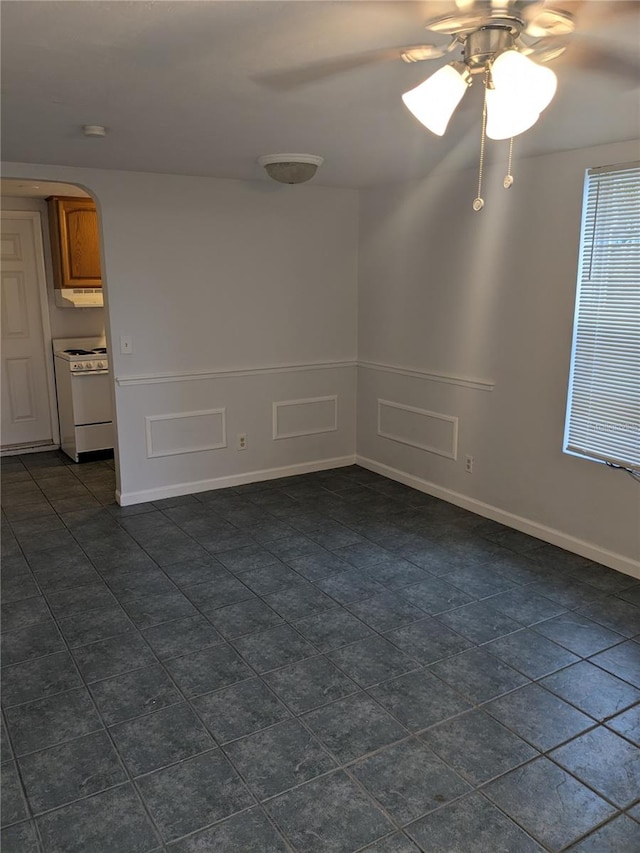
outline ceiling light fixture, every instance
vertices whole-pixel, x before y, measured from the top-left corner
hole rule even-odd
[[[557,84],[556,75],[549,69],[538,65],[517,49],[515,42],[516,31],[510,23],[483,26],[465,35],[463,61],[452,62],[441,68],[419,85],[402,96],[403,102],[416,118],[433,133],[440,136],[444,134],[450,119],[476,74],[482,74],[484,96],[478,193],[473,203],[474,210],[481,210],[485,203],[481,197],[485,137],[496,140],[511,139],[508,173],[504,181],[505,188],[512,186],[511,165],[513,138],[532,127],[554,96]]]
[[[303,183],[313,178],[318,168],[324,161],[323,157],[317,155],[285,153],[281,154],[263,155],[258,158],[259,165],[263,166],[269,177],[280,183],[293,184]]]
[[[85,137],[91,137],[98,138],[105,137],[107,133],[106,127],[98,125],[83,125],[82,127],[83,133]]]

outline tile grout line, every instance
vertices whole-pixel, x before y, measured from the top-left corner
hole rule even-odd
[[[135,782],[134,778],[130,773],[125,763],[104,719],[89,687],[82,674],[69,646],[65,637],[59,631],[70,659],[90,700],[97,717],[100,722],[121,767],[125,775],[126,781],[120,785],[113,786],[105,790],[111,790],[115,787],[123,786],[129,783],[138,801],[146,815],[152,829],[160,843],[161,846],[165,846],[160,833]],[[32,817],[32,821],[42,848],[44,849],[44,845],[38,820],[32,810],[29,798],[27,796],[21,774],[20,774],[26,800],[29,806],[29,811]],[[75,802],[97,796],[105,791],[100,791],[86,797],[78,798]],[[57,807],[59,809],[66,808],[71,804],[67,803]],[[44,596],[47,607],[51,610],[48,600]],[[19,767],[17,755],[15,756],[16,764]],[[55,808],[46,813],[50,813],[57,810]],[[149,647],[151,652],[155,655],[155,652]],[[55,615],[51,612],[52,617],[55,619]],[[51,744],[49,746],[43,749],[51,748]],[[60,743],[65,743],[69,741],[64,741]],[[42,815],[38,814],[38,818]]]
[[[238,652],[238,651],[233,644],[233,640],[239,638],[226,638],[225,636],[224,641],[225,643],[236,651],[237,654]],[[369,687],[365,688],[361,688],[358,684],[359,689],[359,693],[360,692],[364,695],[369,695],[366,691],[373,685],[369,685]],[[426,665],[422,664],[419,660],[419,669],[428,671],[428,668],[431,664]],[[167,671],[163,661],[164,659],[160,660],[159,661],[159,665],[162,666],[163,670],[166,672],[168,672],[170,678],[172,678],[171,674]],[[199,609],[197,605],[194,605],[196,609],[201,616],[203,616],[210,624],[210,621]],[[293,626],[292,627],[297,631],[296,627],[295,629],[295,624],[291,625],[293,624],[287,619],[285,619],[285,620],[282,624]],[[179,592],[183,594],[183,588],[179,587],[179,585],[175,584],[171,578],[169,578],[173,584],[179,591]],[[257,677],[260,678],[261,682],[264,684],[266,684],[261,674],[254,670],[257,674]],[[336,702],[341,701],[341,698],[334,700],[332,702],[325,704],[327,705],[319,706],[320,707],[325,707],[328,705],[333,704],[333,702]],[[251,669],[253,670],[253,668],[244,657],[240,654],[241,659],[247,664],[248,664]],[[132,623],[137,631],[141,634],[144,629],[138,628],[138,626],[133,623]],[[99,716],[99,718],[102,722],[105,727],[108,728],[102,717],[102,716],[98,710]],[[329,653],[320,651],[318,655],[318,657],[323,656],[325,656]],[[409,739],[413,737],[417,737],[417,734],[415,733],[409,733],[409,737],[406,739]],[[379,637],[383,636],[382,634],[375,629],[373,629],[376,635]],[[56,629],[59,630],[58,627],[58,621],[56,617],[54,615],[54,621],[56,625]],[[70,648],[66,642],[66,638],[63,638],[63,640],[68,651],[70,651]],[[307,660],[312,660],[316,658],[312,657],[310,658],[304,658],[299,662],[303,662]],[[431,614],[425,613],[425,617],[423,617],[423,618],[427,617],[433,619],[433,617]],[[291,664],[287,664],[282,667],[279,667],[280,669],[285,668],[290,665],[295,665],[295,663]],[[339,769],[343,769],[347,773],[346,768],[344,765],[340,765]],[[628,638],[622,637],[620,643],[621,643],[625,642]],[[312,583],[313,585],[313,581],[309,581],[305,578],[303,576],[303,580],[308,583]],[[516,588],[522,588],[527,585],[516,585],[515,589]],[[191,701],[188,699],[186,699],[187,704],[188,702],[189,707],[193,707],[191,705]],[[298,720],[302,723],[302,722],[299,717],[297,715],[292,718]],[[122,759],[116,747],[116,751],[118,755],[120,761],[122,762]],[[396,593],[399,591],[389,589],[388,591],[392,593]],[[159,567],[162,572],[166,575],[166,572],[164,572],[164,568],[163,567]],[[242,580],[233,572],[231,572],[236,578]],[[483,646],[479,646],[476,644],[474,644],[474,647],[476,648],[480,648]],[[354,763],[356,761],[362,760],[362,757],[361,757],[357,759],[354,759]],[[529,683],[535,683],[537,682],[530,679],[529,679]],[[178,688],[180,695],[184,695],[180,689],[181,688]],[[257,596],[261,601],[263,600],[263,596]],[[251,633],[259,633],[259,632],[264,629],[258,629],[258,631]],[[280,520],[277,516],[273,516],[276,520],[276,521]],[[197,539],[193,539],[193,541],[197,543],[198,545],[201,544],[197,542]],[[586,658],[579,656],[581,660],[586,660]],[[394,680],[394,679],[399,676],[395,676],[389,680]],[[369,799],[371,800],[371,796],[366,792]],[[311,732],[311,736],[315,738],[316,736],[312,733]],[[336,607],[341,606],[339,602],[336,605]],[[71,656],[75,664],[75,657],[74,659],[72,654]],[[270,687],[267,683],[267,687],[270,691],[271,689]],[[90,556],[89,558],[90,561],[93,565],[93,560],[92,562]],[[177,620],[168,620],[169,622],[174,621],[179,621]],[[339,671],[344,672],[339,668],[341,667],[337,667]],[[102,576],[100,571],[98,568],[98,573]],[[304,639],[307,642],[309,642],[305,636]],[[167,624],[167,622],[163,622],[165,623],[157,623],[160,624]],[[205,730],[209,731],[208,730],[206,726],[204,726]],[[302,726],[307,730],[308,731],[307,727],[306,726]],[[222,749],[221,745],[217,745],[219,746],[217,747]],[[397,558],[396,555],[391,555],[395,558]],[[245,636],[249,636],[252,634],[246,634],[248,635],[243,635]],[[558,671],[562,671],[563,668],[559,669],[561,670],[555,670]],[[281,698],[279,697],[277,697],[279,701],[283,701],[279,699]],[[288,567],[290,568],[294,571],[293,567]],[[555,749],[559,745],[555,745],[557,746],[553,747]],[[223,749],[223,754],[227,755],[226,754]],[[528,628],[530,626],[525,626],[525,628]],[[540,678],[546,677],[544,676],[540,676]],[[597,721],[595,725],[597,725],[599,724]],[[243,778],[240,773],[240,778]],[[175,681],[174,683],[172,679],[172,684],[173,682],[175,686]],[[324,749],[327,749],[323,746],[325,745],[322,745]],[[279,796],[282,794],[279,794],[275,796]],[[350,779],[352,777],[348,774],[349,776]],[[347,527],[348,529],[348,525],[344,525]],[[47,606],[49,606],[47,600]],[[346,646],[344,646],[340,648],[344,648]],[[566,666],[570,666],[572,664],[570,664]],[[301,783],[301,785],[303,784],[307,784],[305,783]],[[589,830],[590,833],[593,830]],[[261,545],[260,541],[258,544]],[[358,695],[356,694],[350,694],[353,695]],[[330,658],[326,658],[329,660],[330,660]],[[591,730],[594,728],[592,727],[590,730]],[[371,801],[375,802],[375,800],[373,800]],[[156,656],[157,659],[157,655],[153,654]],[[219,688],[222,689],[226,689],[224,688]],[[486,700],[489,701],[493,701],[491,700]],[[199,721],[202,723],[202,720]],[[380,748],[383,749],[384,749],[384,747]],[[317,778],[321,778],[319,777],[314,777]],[[117,599],[118,601],[119,603],[119,599]],[[504,695],[506,694],[502,694],[500,695]],[[563,700],[561,701],[565,701],[567,700]],[[387,714],[386,710],[385,708],[385,711]],[[252,735],[248,735],[249,737]],[[214,742],[216,742],[215,740],[214,738]],[[405,741],[401,741],[399,742],[403,742]],[[228,758],[227,756],[227,760],[229,760]],[[335,771],[331,771],[329,772],[333,772]],[[265,550],[268,550],[268,546],[267,549]],[[439,623],[439,620],[435,620],[438,621]],[[511,818],[508,819],[512,820]],[[180,526],[178,525],[177,525],[178,527]],[[241,529],[239,528],[238,528],[239,530]],[[126,531],[127,533],[129,532],[127,531]],[[79,543],[80,545],[82,544],[80,543]],[[331,663],[333,663],[332,660]],[[334,666],[336,665],[334,664],[333,664]],[[438,677],[436,676],[435,676],[436,678]],[[265,729],[261,730],[264,731],[264,730]],[[232,766],[234,766],[233,763]],[[235,766],[234,769],[236,769]],[[367,790],[365,789],[364,789],[365,791]],[[215,554],[214,557],[215,559]],[[36,581],[37,583],[37,578]],[[45,599],[46,601],[46,596]],[[234,605],[229,605],[232,606]],[[301,617],[304,618],[306,617]],[[420,621],[422,620],[417,620]],[[412,624],[414,623],[409,623]],[[370,627],[372,626],[367,626]],[[395,629],[390,629],[393,630]],[[357,642],[359,641],[354,641]],[[529,678],[528,676],[526,677]],[[84,683],[84,678],[83,681]],[[514,688],[517,689],[519,688]],[[218,691],[213,691],[216,692]],[[554,695],[556,694],[551,694]],[[480,706],[475,706],[478,707]],[[173,765],[168,765],[171,766]],[[296,786],[299,787],[301,786]]]

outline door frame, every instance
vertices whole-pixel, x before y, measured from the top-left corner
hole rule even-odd
[[[31,452],[38,452],[60,448],[60,436],[52,348],[52,338],[47,288],[47,284],[42,227],[42,217],[40,211],[28,210],[13,210],[1,209],[0,214],[0,219],[14,219],[31,220],[33,224],[36,275],[38,282],[38,290],[45,354],[45,366],[49,404],[49,410],[51,426],[52,444],[43,446],[23,447],[15,449],[8,448],[2,451],[2,456],[8,456]]]

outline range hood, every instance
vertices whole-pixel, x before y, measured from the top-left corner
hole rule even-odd
[[[104,305],[102,288],[65,288],[55,288],[55,303],[58,307],[65,308],[96,308]]]

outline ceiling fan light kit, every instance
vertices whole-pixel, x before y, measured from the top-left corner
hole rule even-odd
[[[487,126],[487,137],[496,140],[507,139],[518,135],[534,125],[542,112],[550,103],[556,91],[557,79],[554,72],[533,62],[513,48],[499,55],[490,66],[492,85],[487,87],[486,92],[488,117]]]
[[[463,50],[463,60],[446,64],[416,87],[403,94],[403,101],[412,114],[435,135],[443,136],[453,114],[473,80],[473,76],[481,74],[484,88],[479,186],[473,209],[481,210],[485,204],[480,195],[486,137],[495,140],[511,139],[509,155],[509,173],[504,182],[505,189],[512,185],[511,164],[513,138],[531,128],[551,101],[556,91],[557,79],[553,71],[533,61],[531,55],[546,61],[559,55],[567,47],[562,42],[549,46],[552,36],[568,36],[574,29],[573,17],[567,13],[551,9],[540,12],[539,5],[531,2],[477,3],[456,0],[460,13],[439,18],[426,24],[426,29],[434,32],[449,35],[452,41],[439,52],[442,57],[459,44]],[[401,56],[405,62],[416,62],[428,54],[427,46],[402,51]]]
[[[398,59],[410,65],[432,60],[442,60],[449,63],[403,94],[402,99],[413,115],[435,135],[443,136],[450,125],[453,114],[475,78],[481,81],[483,100],[478,193],[472,205],[478,211],[485,205],[481,195],[486,140],[509,140],[507,172],[502,184],[507,189],[515,183],[511,172],[514,137],[522,134],[534,125],[555,94],[557,83],[556,75],[545,66],[563,55],[574,39],[578,42],[568,59],[572,65],[593,71],[613,74],[637,87],[640,71],[635,50],[632,55],[618,39],[608,48],[605,43],[607,36],[598,32],[600,23],[606,26],[620,16],[636,15],[632,22],[636,24],[640,0],[600,0],[592,3],[585,0],[571,0],[571,13],[554,6],[561,0],[446,0],[449,12],[426,22],[424,26],[431,38],[420,44],[371,49],[357,54],[308,62],[297,68],[260,75],[256,78],[277,89],[287,90],[372,64]],[[309,171],[294,167],[299,155],[279,154],[259,159],[271,178],[284,183],[295,183],[310,179],[315,169],[313,165]],[[420,8],[422,4],[396,4]]]
[[[270,178],[278,182],[288,184],[297,184],[306,182],[313,178],[319,167],[324,162],[324,158],[318,155],[290,153],[263,155],[258,158],[258,162],[265,170]]]
[[[415,88],[405,93],[402,97],[404,103],[416,118],[433,133],[439,136],[444,135],[449,121],[471,82],[471,73],[462,62],[455,62],[444,66]]]
[[[557,79],[553,71],[538,65],[514,49],[508,49],[492,61],[487,61],[485,85],[488,111],[487,137],[498,140],[516,136],[533,126],[541,113],[551,101],[556,91]],[[445,132],[450,119],[472,81],[472,71],[464,63],[455,62],[442,67],[417,87],[405,93],[402,98],[406,106],[419,121],[436,135],[442,136]]]

